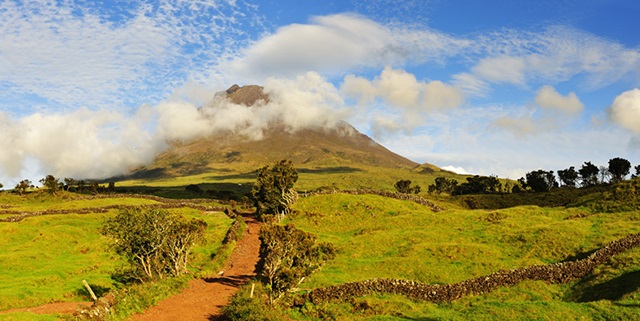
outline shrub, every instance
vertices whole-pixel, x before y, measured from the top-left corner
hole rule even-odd
[[[103,235],[109,236],[115,239],[114,246],[116,253],[125,257],[129,264],[129,269],[123,276],[127,274],[132,278],[143,282],[149,280],[161,279],[168,275],[175,276],[187,273],[188,256],[193,245],[203,237],[207,224],[202,220],[193,219],[189,221],[180,216],[172,214],[165,210],[159,209],[149,209],[143,210],[138,208],[134,209],[121,210],[118,215],[106,221],[103,226],[101,231]]]
[[[266,289],[261,283],[257,282],[250,284],[248,283],[241,287],[231,299],[229,304],[222,309],[225,315],[232,320],[245,321],[274,321],[283,319],[276,309],[273,309],[269,302],[269,297]],[[254,286],[253,296],[251,296],[251,292],[252,284]]]
[[[260,231],[261,246],[260,251],[262,260],[261,265],[261,276],[265,278],[272,303],[283,295],[290,289],[296,286],[305,278],[320,268],[325,261],[335,257],[335,250],[332,244],[326,243],[315,244],[316,236],[310,233],[297,229],[290,224],[285,226],[277,225],[263,225]]]
[[[251,192],[252,199],[256,208],[257,215],[262,221],[266,221],[271,217],[275,217],[277,222],[290,212],[290,206],[297,201],[297,194],[293,187],[298,178],[298,174],[291,161],[283,160],[271,167],[266,166],[258,170],[258,175],[257,180]]]
[[[398,180],[394,185],[394,186],[398,192],[406,194],[410,194],[413,193],[417,194],[421,191],[421,187],[418,185],[411,186],[412,182],[409,180]]]

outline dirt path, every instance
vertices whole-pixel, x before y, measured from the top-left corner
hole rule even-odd
[[[208,279],[197,279],[190,282],[188,288],[179,294],[173,296],[162,301],[156,306],[150,308],[142,314],[134,315],[131,320],[142,321],[153,321],[176,320],[192,321],[228,320],[222,315],[221,308],[227,304],[230,298],[238,289],[240,285],[246,282],[255,275],[255,270],[259,257],[259,250],[260,246],[259,235],[260,224],[253,218],[245,217],[248,227],[247,232],[242,239],[236,245],[222,276]]]

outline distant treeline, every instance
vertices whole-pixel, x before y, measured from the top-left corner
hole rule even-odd
[[[556,175],[553,170],[548,171],[541,169],[529,172],[515,182],[508,182],[503,185],[497,176],[475,176],[466,178],[466,182],[460,183],[456,180],[443,177],[436,178],[434,183],[428,187],[428,192],[434,194],[445,193],[451,195],[478,194],[535,192],[545,192],[558,187],[574,188],[579,187],[590,187],[604,184],[621,182],[627,178],[630,173],[632,166],[628,160],[617,157],[609,160],[608,166],[597,166],[590,162],[585,162],[578,170],[573,166],[562,170],[558,170]],[[633,167],[635,171],[631,178],[640,177],[640,165]]]

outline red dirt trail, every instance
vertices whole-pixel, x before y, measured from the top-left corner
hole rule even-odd
[[[256,275],[256,265],[259,259],[259,250],[260,246],[259,235],[260,225],[258,221],[252,217],[244,216],[244,219],[248,226],[247,230],[242,239],[238,241],[225,267],[221,276],[203,279],[193,279],[184,291],[160,302],[143,313],[134,315],[130,320],[141,321],[199,321],[228,320],[222,313],[221,308],[228,304],[230,297],[238,290],[239,286],[246,282]],[[15,309],[0,311],[0,314],[16,312],[30,312],[40,314],[73,314],[79,305],[90,306],[92,302],[62,302],[47,304],[36,307]]]
[[[222,313],[221,308],[228,304],[230,297],[238,290],[239,286],[255,276],[256,265],[259,259],[259,250],[260,246],[259,235],[260,225],[254,218],[245,216],[245,220],[248,226],[247,232],[237,244],[224,270],[224,274],[219,277],[203,279],[196,279],[190,282],[188,288],[178,294],[168,298],[147,310],[142,314],[134,315],[130,320],[141,321],[172,321],[176,320],[195,321],[228,320]]]

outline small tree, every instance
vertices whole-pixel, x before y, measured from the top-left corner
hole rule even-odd
[[[411,187],[412,183],[410,180],[398,180],[394,185],[395,188],[398,192],[406,194],[410,194],[412,193],[417,194],[420,192],[421,188],[420,186],[416,184],[417,185],[412,186]]]
[[[77,183],[75,179],[67,177],[63,179],[64,183],[64,188],[66,191],[70,191],[76,184]]]
[[[538,171],[533,171],[526,174],[526,180],[522,179],[518,181],[526,188],[530,188],[534,192],[546,192],[550,190],[558,185],[553,171],[536,170]]]
[[[264,221],[269,217],[275,217],[278,222],[290,212],[290,206],[297,201],[298,196],[293,187],[298,178],[298,174],[291,161],[283,160],[271,167],[266,166],[258,170],[258,174],[256,182],[253,187],[251,194],[258,217]]]
[[[640,165],[636,165],[634,168],[635,172],[636,173],[632,175],[632,178],[640,177]]]
[[[627,160],[619,157],[615,157],[617,158],[610,159],[608,163],[608,170],[611,175],[611,179],[612,183],[618,183],[622,181],[629,174],[631,167],[631,163]]]
[[[15,186],[15,190],[22,196],[26,193],[26,191],[32,184],[31,180],[25,179],[21,181]]]
[[[502,185],[499,180],[496,176],[484,176],[474,175],[476,176],[466,178],[467,182],[461,184],[456,187],[454,193],[455,195],[472,194],[478,194],[499,193],[502,189]]]
[[[582,181],[582,186],[585,187],[594,186],[598,184],[598,175],[599,171],[598,167],[590,162],[585,162],[582,166],[580,170],[578,170],[580,177]]]
[[[428,189],[429,193],[438,193],[436,194],[445,193],[451,195],[452,195],[456,188],[457,188],[458,182],[457,180],[452,179],[448,179],[444,177],[437,177],[434,184],[430,185]]]
[[[151,209],[143,210],[138,208],[120,211],[116,216],[107,220],[102,227],[102,234],[116,239],[113,246],[117,254],[123,256],[129,263],[129,273],[131,278],[144,282],[150,280],[161,279],[168,275],[175,276],[187,273],[188,255],[191,249],[203,236],[208,223],[198,219],[187,220],[162,209]]]
[[[558,176],[563,186],[572,187],[576,187],[576,183],[579,176],[579,173],[576,171],[574,165],[569,168],[564,170],[559,170],[558,172]]]
[[[47,175],[46,177],[41,179],[40,182],[52,195],[56,195],[58,190],[60,189],[62,184],[59,180],[60,179],[56,178],[52,175]]]
[[[331,243],[321,243],[316,245],[316,235],[297,229],[291,224],[284,226],[272,224],[262,226],[260,233],[261,242],[260,253],[262,259],[260,275],[266,279],[267,285],[272,303],[292,288],[298,285],[305,278],[321,267],[325,261],[335,258],[335,250]]]

